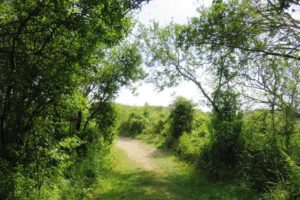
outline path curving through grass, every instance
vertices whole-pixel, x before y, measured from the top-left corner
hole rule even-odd
[[[171,154],[157,149],[150,145],[138,140],[120,137],[117,141],[114,150],[114,162],[113,167],[109,173],[102,179],[98,190],[94,191],[91,199],[112,200],[218,200],[249,200],[258,198],[252,192],[245,187],[235,183],[221,182],[213,183],[205,179],[204,176],[192,167],[181,161]]]

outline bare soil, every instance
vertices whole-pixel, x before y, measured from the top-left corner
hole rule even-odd
[[[163,152],[148,144],[144,142],[129,138],[121,137],[117,140],[116,146],[120,149],[126,153],[129,159],[135,161],[139,165],[141,169],[149,171],[154,171],[156,172],[161,170],[162,169],[158,162],[154,159],[162,156],[165,154]]]

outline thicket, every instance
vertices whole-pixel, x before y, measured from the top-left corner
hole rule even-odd
[[[114,97],[120,87],[131,84],[142,76],[142,70],[138,67],[141,63],[141,57],[135,44],[122,42],[132,28],[131,17],[127,13],[140,6],[143,1],[120,1],[116,0],[106,1],[29,1],[1,1],[0,6],[1,19],[0,24],[0,174],[0,199],[83,199],[99,178],[100,168],[105,168],[105,159],[113,138],[113,128],[116,117],[113,102]]]
[[[159,106],[150,106],[146,104],[142,107],[136,106],[132,106],[118,105],[118,131],[119,135],[133,137],[148,137],[146,139],[154,143],[159,146],[164,142],[164,138],[167,134],[167,120],[171,109],[165,107]]]
[[[186,156],[183,157],[194,159],[194,155],[198,155],[199,151],[195,151],[194,147],[200,145],[198,138],[209,138],[208,127],[208,114],[196,109],[193,102],[182,97],[177,97],[169,107],[155,106],[150,106],[146,104],[145,106],[132,106],[118,105],[119,107],[118,112],[120,117],[118,119],[118,131],[120,135],[140,138],[153,143],[158,146],[167,148],[176,149]],[[138,127],[139,131],[133,130],[134,125]],[[194,134],[194,142],[190,136]],[[191,150],[190,152],[182,149],[187,149]]]
[[[293,147],[288,147],[290,151],[287,151],[286,135],[284,131],[286,127],[285,115],[284,111],[276,111],[275,116],[268,110],[262,109],[249,113],[245,113],[242,136],[244,139],[244,148],[241,159],[240,170],[241,177],[249,181],[252,187],[261,192],[269,191],[264,195],[271,199],[295,199],[299,198],[300,191],[299,190],[299,180],[300,170],[298,162],[296,158],[299,156],[299,139],[296,138],[299,136],[299,129],[295,129],[293,133]],[[299,119],[296,118],[295,123],[299,123]],[[275,130],[277,135],[273,135]],[[274,119],[276,125],[274,128]]]

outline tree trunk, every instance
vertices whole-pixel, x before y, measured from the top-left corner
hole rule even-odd
[[[77,132],[78,131],[79,132],[81,128],[82,120],[82,111],[78,111],[77,115],[75,128]]]

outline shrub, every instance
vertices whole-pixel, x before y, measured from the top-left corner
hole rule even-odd
[[[289,178],[286,182],[284,186],[289,193],[289,199],[294,199],[292,200],[300,199],[300,169],[299,165],[295,165],[293,162],[291,172],[289,176]]]
[[[60,199],[89,199],[88,196],[91,195],[92,191],[95,190],[95,186],[99,186],[99,182],[101,179],[107,172],[111,166],[110,165],[109,157],[110,155],[111,146],[108,141],[103,138],[99,138],[99,140],[89,144],[87,147],[87,152],[85,156],[77,160],[69,171],[69,177],[64,179],[61,183],[60,194]]]
[[[100,103],[102,104],[98,105],[98,112],[95,117],[96,117],[96,121],[97,127],[101,135],[103,135],[103,138],[110,143],[112,143],[114,135],[114,128],[116,121],[117,115],[115,106],[111,103]]]
[[[120,134],[128,136],[135,136],[138,134],[142,133],[145,128],[145,120],[142,115],[137,114],[135,113],[131,113],[126,121],[122,122],[122,123],[119,128],[119,130]]]
[[[209,141],[209,134],[203,131],[198,129],[189,134],[187,133],[183,133],[183,134],[180,138],[176,149],[179,154],[180,157],[185,160],[194,164],[198,165],[200,160],[200,155],[203,150],[205,146]]]
[[[178,97],[174,102],[172,106],[171,105],[172,109],[169,117],[170,129],[170,144],[167,145],[173,145],[177,142],[181,135],[185,132],[190,133],[192,130],[194,114],[194,106],[192,102],[182,97]]]
[[[269,189],[264,193],[262,195],[262,199],[265,200],[296,200],[300,199],[300,169],[298,166],[292,165],[291,167],[292,169],[287,180],[280,182],[275,188]]]
[[[202,149],[200,156],[200,164],[201,168],[205,170],[208,174],[209,178],[214,180],[223,179],[232,179],[236,178],[236,168],[239,162],[239,156],[243,148],[243,144],[241,141],[228,139],[229,140],[215,140],[211,139],[209,143],[205,144]]]
[[[274,188],[281,182],[287,179],[289,174],[289,165],[285,155],[280,149],[273,146],[274,145],[267,145],[255,147],[256,146],[250,146],[246,148],[243,153],[241,169],[242,177],[249,182],[252,187],[260,192],[265,191],[270,188]]]
[[[299,141],[297,140],[298,134],[296,133],[291,135],[291,141],[289,150],[287,155],[284,151],[288,149],[284,146],[285,141],[281,134],[284,120],[281,116],[281,112],[277,112],[275,118],[276,126],[272,128],[271,116],[270,112],[264,109],[260,109],[247,114],[244,121],[242,138],[245,143],[245,148],[241,156],[241,165],[240,171],[243,178],[249,182],[252,187],[260,192],[264,192],[263,199],[299,199],[300,178],[299,177],[300,173],[296,169],[298,159]],[[270,137],[274,128],[276,128],[276,141],[274,144],[274,138]]]
[[[291,139],[291,143],[290,152],[292,158],[296,163],[299,167],[300,165],[300,134],[299,132],[297,133],[292,135]]]
[[[223,91],[219,91],[215,95],[215,107],[212,113],[210,127],[211,134],[211,138],[210,143],[205,146],[201,155],[201,164],[207,171],[210,177],[218,179],[221,178],[229,178],[234,177],[233,173],[238,163],[239,159],[239,155],[243,147],[243,142],[240,137],[241,130],[242,126],[242,114],[240,111],[240,106],[237,99],[237,95],[233,91],[229,90]]]
[[[14,188],[13,171],[10,167],[10,163],[7,160],[0,158],[0,193],[0,197],[4,199],[13,199],[11,195],[11,190],[12,192]]]

